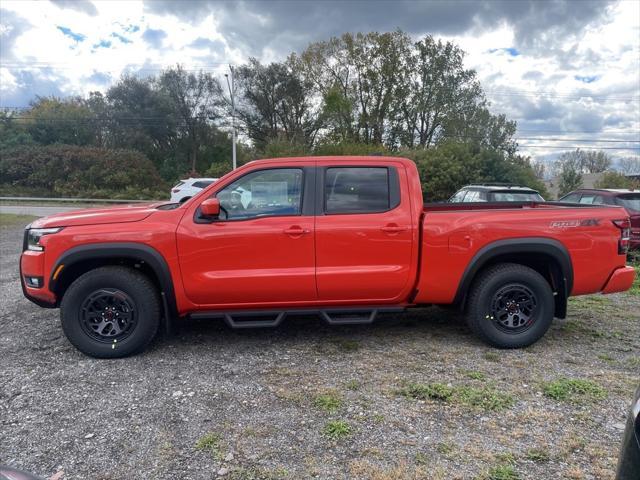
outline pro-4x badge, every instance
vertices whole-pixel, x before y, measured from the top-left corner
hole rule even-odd
[[[549,224],[551,228],[567,228],[578,227],[595,226],[599,225],[600,219],[584,219],[582,220],[575,220],[557,221],[553,221]]]

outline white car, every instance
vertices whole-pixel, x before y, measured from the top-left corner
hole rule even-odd
[[[171,201],[181,203],[187,200],[211,184],[218,180],[218,178],[188,178],[190,179],[181,180],[171,189]]]

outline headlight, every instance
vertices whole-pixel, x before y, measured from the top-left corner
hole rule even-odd
[[[42,251],[45,249],[39,243],[41,238],[46,235],[54,234],[62,230],[62,227],[57,227],[55,228],[29,229],[27,236],[27,249],[35,251]]]

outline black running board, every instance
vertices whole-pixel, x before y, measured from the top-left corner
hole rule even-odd
[[[212,311],[195,312],[188,316],[193,319],[201,319],[222,318],[229,327],[237,329],[244,328],[276,327],[280,325],[287,316],[298,315],[317,315],[329,325],[345,325],[368,324],[373,323],[379,313],[400,313],[405,311],[405,307],[390,307],[386,306],[374,307],[360,307],[317,309],[267,310]]]

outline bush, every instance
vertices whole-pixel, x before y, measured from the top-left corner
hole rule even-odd
[[[25,146],[2,151],[0,155],[0,191],[6,194],[17,195],[34,195],[56,197],[138,199],[166,198],[168,194],[168,186],[163,182],[151,161],[141,153],[129,150],[108,150],[99,148],[64,145],[51,145],[47,146]]]
[[[428,149],[416,149],[400,151],[398,155],[413,159],[416,162],[420,176],[426,201],[439,201],[446,200],[460,188],[471,183],[494,182],[503,182],[527,186],[539,191],[544,198],[548,195],[543,183],[536,178],[528,159],[517,156],[509,156],[499,150],[482,147],[471,143],[448,142]]]

